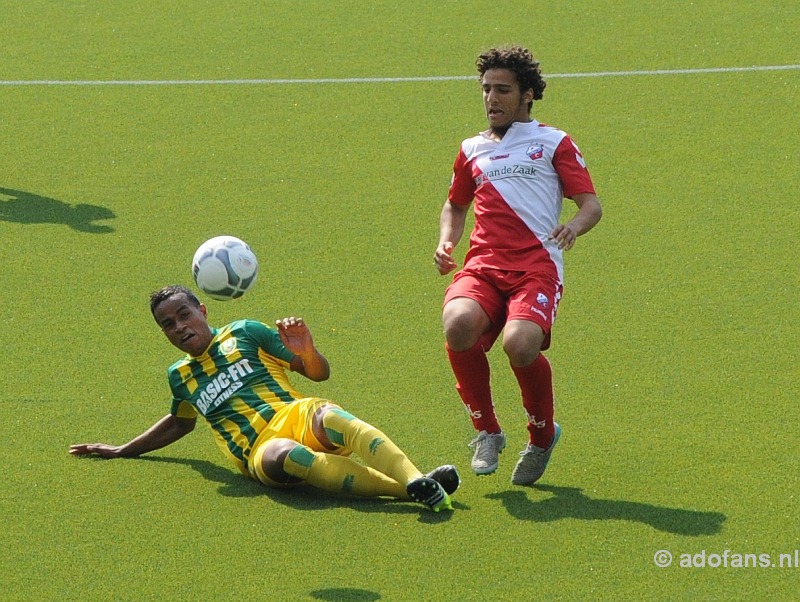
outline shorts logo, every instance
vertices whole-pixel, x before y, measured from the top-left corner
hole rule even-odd
[[[536,307],[535,306],[531,306],[530,311],[531,309],[531,312],[535,313],[541,316],[543,319],[548,320],[548,316],[542,311]]]
[[[542,158],[544,153],[544,149],[542,144],[537,143],[533,143],[527,148],[526,153],[532,160],[536,160]]]
[[[546,308],[549,304],[549,300],[547,296],[540,292],[537,295],[537,303],[542,306]]]

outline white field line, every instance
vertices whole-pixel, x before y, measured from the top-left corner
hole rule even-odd
[[[276,85],[299,84],[342,84],[451,81],[462,80],[477,80],[477,75],[464,76],[385,77],[345,78],[281,79],[219,79],[197,80],[0,80],[0,86],[166,86],[197,85]],[[800,70],[800,64],[785,65],[680,69],[670,69],[568,73],[545,74],[545,78],[585,78],[608,77],[700,74]]]

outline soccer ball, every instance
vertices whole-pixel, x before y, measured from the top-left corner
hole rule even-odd
[[[192,262],[192,274],[195,282],[200,289],[211,298],[222,301],[239,298],[252,287],[256,280],[258,272],[258,262],[256,256],[245,242],[233,236],[217,236],[202,243],[195,253]]]

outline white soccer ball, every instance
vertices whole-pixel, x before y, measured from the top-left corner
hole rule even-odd
[[[253,286],[258,276],[258,260],[247,243],[233,236],[217,236],[202,243],[195,253],[192,262],[192,275],[198,287],[211,298],[224,301],[239,298]]]

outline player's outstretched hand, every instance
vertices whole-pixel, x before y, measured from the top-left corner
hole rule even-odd
[[[104,458],[116,458],[120,457],[120,446],[115,446],[99,443],[95,443],[91,444],[75,444],[70,446],[69,454],[77,456],[97,455]]]
[[[312,351],[314,347],[311,333],[308,327],[301,318],[290,317],[281,319],[276,321],[277,328],[282,341],[287,348],[296,354],[301,355],[306,352]]]

